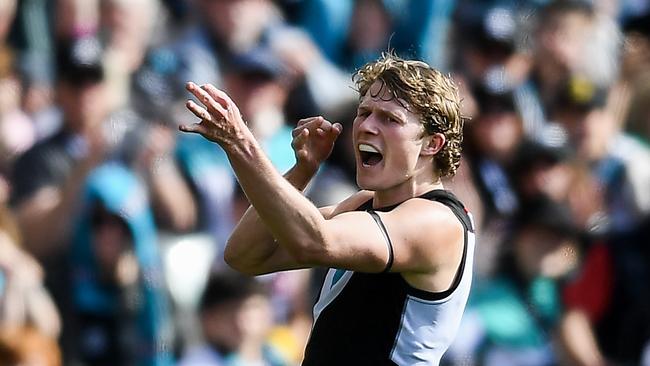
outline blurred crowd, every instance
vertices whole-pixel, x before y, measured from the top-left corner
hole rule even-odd
[[[194,118],[185,108],[184,82],[211,83],[229,93],[279,172],[292,167],[291,130],[299,119],[320,114],[345,126],[332,155],[306,192],[317,205],[333,204],[356,190],[350,130],[358,99],[350,73],[386,51],[422,60],[452,76],[459,85],[466,121],[462,164],[456,177],[444,183],[472,210],[478,236],[474,287],[456,340],[446,356],[443,365],[537,366],[546,365],[650,365],[650,25],[650,2],[642,0],[484,0],[0,0],[0,365],[297,365],[311,327],[311,312],[324,270],[289,271],[250,279],[229,270],[222,257],[225,240],[248,204],[221,149],[198,136],[178,134],[177,126]]]

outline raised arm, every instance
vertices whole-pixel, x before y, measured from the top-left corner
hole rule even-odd
[[[380,272],[385,268],[389,255],[386,239],[371,216],[364,212],[346,212],[326,217],[304,196],[275,170],[242,120],[237,108],[226,94],[209,85],[201,87],[189,82],[188,88],[205,107],[189,101],[187,106],[202,122],[180,127],[181,131],[199,133],[220,145],[226,152],[242,187],[249,200],[255,208],[261,221],[292,260],[283,264],[299,267],[320,265],[371,272]],[[428,272],[459,259],[462,246],[462,229],[449,210],[439,204],[423,200],[415,200],[381,216],[392,237],[395,250],[394,270],[406,272]],[[450,243],[451,252],[438,243]],[[455,221],[450,225],[450,217]]]
[[[245,273],[257,274],[292,268],[300,267],[282,247],[278,246],[275,240],[260,218],[255,208],[250,205],[231,235],[224,252],[225,260],[231,267]],[[321,163],[330,155],[336,139],[340,134],[342,126],[338,123],[333,124],[321,117],[312,117],[299,121],[296,127],[292,132],[293,139],[292,144],[296,157],[296,164],[284,176],[287,181],[299,191],[303,191],[316,173]],[[322,215],[327,215],[332,212],[332,207],[321,208]]]
[[[79,204],[84,181],[91,170],[101,162],[105,154],[106,144],[98,128],[94,128],[87,133],[85,140],[88,147],[88,153],[77,161],[63,184],[48,183],[31,190],[25,194],[15,208],[16,217],[23,236],[23,243],[26,250],[37,258],[44,258],[63,249],[66,244],[66,238],[70,233],[75,215]],[[38,157],[32,160],[19,161],[20,167],[16,167],[14,178],[17,185],[42,172],[35,172],[36,169],[46,169],[45,157]]]
[[[229,238],[224,253],[224,259],[228,265],[241,272],[254,275],[289,269],[296,269],[301,267],[288,252],[278,245],[272,234],[259,216],[254,206],[249,206]],[[307,185],[302,183],[309,179],[294,166],[284,177],[288,182],[301,191]],[[331,211],[328,206],[322,210]]]

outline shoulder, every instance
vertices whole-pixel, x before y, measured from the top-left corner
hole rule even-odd
[[[452,264],[458,262],[463,250],[465,238],[465,228],[459,219],[450,208],[442,203],[421,198],[414,198],[404,202],[389,212],[379,213],[394,242],[399,244],[395,246],[396,259],[400,256],[408,264],[402,267],[405,272],[421,273],[435,271],[441,268],[448,268]]]
[[[386,215],[391,217],[391,221],[398,221],[407,227],[411,227],[426,235],[437,234],[435,235],[448,234],[455,234],[462,233],[464,229],[463,225],[459,219],[449,206],[439,202],[430,200],[423,198],[413,198],[404,202],[388,213]]]
[[[335,216],[342,213],[356,210],[357,209],[366,202],[370,200],[374,197],[374,192],[365,190],[360,190],[347,198],[334,207],[331,216]]]
[[[35,145],[17,159],[13,165],[10,176],[12,184],[15,188],[12,193],[11,201],[14,206],[25,197],[37,190],[38,187],[53,183],[56,179],[56,172],[66,168],[61,164],[66,160],[59,157],[64,154],[64,146],[51,138]]]
[[[56,134],[38,142],[17,159],[14,166],[28,167],[35,163],[47,163],[52,154],[60,154],[65,152],[66,146],[65,147],[66,138],[61,132]]]
[[[330,219],[342,213],[356,210],[362,205],[369,200],[373,198],[374,193],[370,191],[361,190],[361,191],[356,192],[337,204],[319,208],[325,219]]]
[[[16,161],[14,165],[16,167],[24,167],[39,160],[43,160],[42,158],[45,156],[47,151],[51,149],[50,144],[51,146],[51,141],[41,141],[33,146],[22,154]]]

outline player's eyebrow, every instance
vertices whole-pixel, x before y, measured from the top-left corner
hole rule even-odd
[[[381,106],[374,105],[376,106],[368,105],[371,102],[363,102],[358,106],[357,110],[362,112],[366,112],[375,109],[382,114],[387,115],[395,119],[403,125],[407,120],[407,116],[403,111],[397,110],[393,110],[381,107]]]
[[[407,121],[407,117],[406,114],[401,111],[395,111],[387,110],[383,110],[384,113],[390,116],[401,123],[402,124],[403,124]]]

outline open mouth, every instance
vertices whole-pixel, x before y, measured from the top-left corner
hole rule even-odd
[[[359,144],[358,148],[359,148],[360,155],[361,161],[364,166],[373,166],[377,164],[383,160],[383,156],[377,149],[370,145],[364,144]]]

